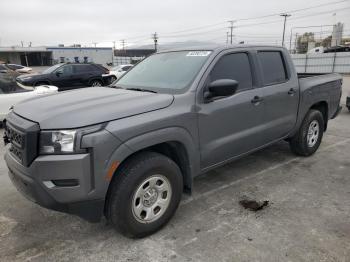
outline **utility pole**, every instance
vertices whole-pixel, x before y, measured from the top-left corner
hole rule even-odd
[[[157,52],[158,40],[158,36],[156,31],[153,35],[152,33],[152,38],[154,42],[154,48],[155,52]]]
[[[122,49],[124,52],[125,48],[125,41],[126,43],[125,39],[121,39],[123,40],[120,40],[120,42],[122,46]]]
[[[230,29],[230,44],[234,43],[233,42],[233,30],[234,26],[233,26],[235,21],[233,20],[229,20],[231,21],[227,21],[231,24],[230,25],[228,28]]]
[[[21,46],[24,47],[24,43],[25,42],[21,41]]]
[[[226,32],[226,44],[228,44],[229,40],[229,32]]]
[[[91,44],[95,45],[94,46],[96,49],[97,43],[95,42]]]
[[[291,15],[286,13],[282,13],[282,14],[279,15],[283,17],[284,17],[284,24],[283,31],[282,42],[282,46],[284,46],[285,33],[286,23],[287,17],[290,17]]]
[[[296,33],[295,36],[295,42],[294,46],[295,54],[297,53],[297,49],[298,37],[298,33]]]
[[[115,49],[116,41],[113,41],[112,56],[112,66],[114,66],[114,61]]]

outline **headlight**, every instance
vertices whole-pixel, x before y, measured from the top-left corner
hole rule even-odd
[[[32,79],[32,77],[23,77],[21,78],[20,79],[20,80],[24,80],[24,81]]]
[[[62,154],[83,153],[87,153],[87,148],[81,148],[81,141],[83,136],[89,134],[96,132],[102,129],[106,124],[99,124],[92,126],[74,130],[59,130],[45,131],[41,131],[40,135],[39,152],[41,155],[54,154]]]
[[[62,130],[60,131],[42,131],[40,135],[40,154],[60,154],[71,153],[75,152],[75,143],[77,130]]]

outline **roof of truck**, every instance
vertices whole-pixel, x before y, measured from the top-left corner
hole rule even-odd
[[[261,45],[238,44],[233,45],[227,44],[229,45],[203,45],[184,47],[171,49],[163,50],[159,51],[159,53],[173,51],[197,51],[202,50],[219,51],[228,50],[226,49],[245,48],[284,48],[281,46]]]

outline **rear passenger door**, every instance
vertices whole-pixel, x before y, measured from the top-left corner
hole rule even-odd
[[[262,94],[262,90],[255,87],[253,75],[253,63],[252,56],[249,52],[227,53],[218,59],[211,70],[202,89],[199,94],[202,98],[207,89],[208,84],[215,80],[222,79],[230,79],[238,81],[239,84],[238,89],[234,95],[209,102],[199,102],[198,107],[198,122],[201,157],[201,165],[204,169],[247,152],[260,146],[262,143],[260,132],[263,124],[263,104],[259,100]]]
[[[288,65],[286,58],[282,50],[258,50],[257,56],[260,72],[264,103],[264,115],[265,129],[263,137],[265,144],[284,137],[290,132],[296,123],[299,99],[299,89],[298,80],[292,77],[292,72]]]
[[[82,86],[86,86],[89,84],[89,80],[95,75],[96,75],[97,68],[94,68],[96,67],[89,64],[78,64],[76,65],[75,66],[75,77],[77,82],[77,86],[82,87]]]

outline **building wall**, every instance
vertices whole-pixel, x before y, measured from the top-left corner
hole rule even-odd
[[[15,64],[21,64],[20,54],[19,53],[11,52],[0,52],[0,61],[7,63],[9,62]]]
[[[63,62],[77,62],[76,59],[81,63],[87,62],[91,62],[103,65],[105,65],[112,62],[112,55],[113,53],[112,48],[93,48],[63,47],[48,47],[47,50],[52,52],[53,63],[55,64]]]

